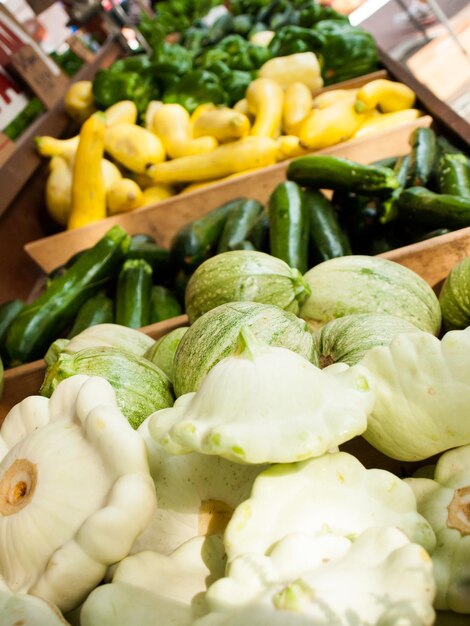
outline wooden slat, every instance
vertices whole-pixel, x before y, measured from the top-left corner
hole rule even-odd
[[[414,271],[424,278],[432,286],[436,289],[446,277],[453,266],[466,257],[470,255],[470,226],[463,229],[390,251],[380,255],[385,258],[399,263]]]
[[[106,219],[82,228],[61,233],[26,244],[25,249],[32,259],[47,273],[66,262],[69,257],[83,248],[94,245],[113,224],[120,224],[130,235],[143,232],[152,235],[162,246],[168,246],[175,233],[186,223],[197,218],[229,200],[241,195],[266,202],[276,185],[285,180],[285,174],[290,161],[285,161],[273,166],[220,183],[214,183],[206,188],[180,195],[140,210]],[[410,149],[408,141],[411,131],[418,126],[429,126],[432,120],[428,115],[406,123],[370,136],[354,139],[314,153],[339,156],[363,163],[370,163],[371,157],[375,160],[408,153]]]

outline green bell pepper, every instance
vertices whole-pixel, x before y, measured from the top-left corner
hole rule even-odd
[[[266,48],[251,43],[239,35],[230,35],[223,39],[220,43],[207,49],[200,55],[196,58],[195,63],[200,69],[205,69],[217,63],[222,62],[226,64],[232,70],[250,71],[258,69],[271,57],[270,53]]]
[[[157,86],[154,77],[147,75],[142,75],[136,72],[116,72],[111,69],[102,69],[97,72],[93,84],[93,94],[96,104],[101,108],[107,108],[113,104],[122,100],[132,100],[136,105],[139,113],[143,113],[151,100],[159,99],[160,94]]]
[[[165,42],[154,51],[153,62],[156,64],[164,64],[173,66],[178,75],[182,75],[190,71],[191,71],[193,65],[191,53],[179,44]]]
[[[378,69],[379,59],[376,44],[372,35],[363,29],[354,27],[347,23],[336,20],[324,20],[315,25],[312,31],[322,39],[321,55],[323,60],[322,69],[322,75],[326,86],[332,84],[366,74]]]
[[[297,53],[301,53],[310,51],[317,52],[321,50],[323,45],[323,39],[314,30],[292,25],[289,26],[285,26],[279,29],[269,44],[268,49],[272,57],[285,56]],[[341,62],[344,63],[344,57]]]
[[[209,102],[216,104],[228,104],[229,100],[228,95],[223,88],[217,75],[207,71],[201,70],[194,70],[184,75],[178,83],[167,88],[163,95],[163,103],[176,103],[181,104],[190,114],[201,104]]]
[[[342,22],[349,23],[348,17],[335,11],[332,7],[319,5],[314,3],[306,3],[310,6],[301,9],[299,17],[299,26],[306,28],[312,28],[314,25],[323,20],[337,20]]]

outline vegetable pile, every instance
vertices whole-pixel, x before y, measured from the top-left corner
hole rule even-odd
[[[234,254],[243,268],[242,257],[259,256],[250,281],[229,270],[224,276],[225,290],[217,297],[217,272],[205,273],[201,289],[211,297],[190,326],[176,329],[156,342],[137,330],[113,324],[98,324],[51,348],[41,395],[27,398],[11,409],[0,430],[0,528],[14,539],[0,555],[0,599],[5,617],[37,625],[117,626],[154,626],[156,619],[161,626],[330,625],[380,626],[399,622],[430,626],[441,619],[468,620],[470,605],[468,558],[470,466],[470,429],[464,414],[470,400],[470,328],[449,331],[439,340],[441,311],[433,289],[409,269],[379,258],[353,255],[325,261],[302,276],[279,259],[253,251],[241,250],[219,254],[219,264]],[[364,464],[346,449],[348,441],[361,435],[396,463],[397,474]],[[330,277],[338,262],[348,263],[346,288]],[[314,333],[292,310],[312,322],[311,306],[325,313]],[[24,549],[24,524],[32,537],[42,537]],[[46,507],[40,505],[46,493],[58,496]],[[263,268],[278,275],[264,283]],[[275,292],[286,308],[272,303]],[[76,479],[77,461],[81,468],[80,484]],[[359,330],[374,327],[373,335]],[[346,342],[351,349],[339,355]],[[321,290],[322,278],[330,288]]]
[[[46,206],[53,219],[61,225],[74,228],[120,213],[131,211],[163,200],[180,191],[190,191],[202,185],[232,177],[359,136],[377,132],[383,128],[416,119],[423,113],[414,107],[415,97],[413,91],[403,84],[383,79],[374,80],[359,89],[340,89],[313,95],[323,83],[318,60],[313,52],[302,52],[269,60],[260,68],[258,79],[247,81],[233,109],[223,105],[218,97],[209,97],[201,103],[191,96],[183,107],[176,98],[165,103],[153,100],[146,105],[143,126],[137,124],[138,108],[132,100],[121,100],[112,104],[103,112],[95,112],[91,83],[84,81],[73,84],[66,96],[66,109],[83,125],[78,136],[63,140],[45,136],[36,138],[37,151],[43,156],[50,157],[50,173],[46,185]],[[175,93],[182,94],[178,84]],[[124,61],[136,63],[133,58]]]
[[[230,201],[185,226],[175,235],[170,250],[161,249],[149,236],[139,235],[121,240],[125,250],[116,245],[115,260],[107,259],[108,252],[88,251],[84,255],[97,278],[74,266],[80,259],[74,258],[49,276],[47,293],[30,306],[32,318],[28,323],[16,321],[7,338],[7,328],[23,306],[19,301],[4,303],[0,311],[0,343],[5,364],[11,365],[44,356],[50,342],[65,332],[72,336],[85,327],[104,322],[114,322],[136,328],[176,316],[186,310],[192,323],[210,307],[231,299],[258,299],[258,290],[265,301],[297,313],[303,307],[304,312],[311,309],[308,298],[311,289],[301,275],[323,261],[343,256],[376,254],[470,224],[470,168],[468,158],[429,128],[416,128],[410,137],[410,155],[367,166],[332,156],[306,156],[292,161],[287,170],[288,181],[276,186],[265,208],[258,200],[241,197]],[[463,328],[469,314],[464,290],[456,305],[455,292],[466,282],[456,281],[455,274],[467,272],[456,268],[442,293],[446,329]],[[57,300],[58,304],[52,317],[49,299]],[[330,201],[321,190],[334,191]],[[394,313],[387,308],[385,297],[382,313]],[[206,286],[216,278],[211,294]],[[50,331],[45,331],[46,326],[38,320],[48,320]],[[315,270],[305,276],[314,281]],[[256,287],[248,287],[257,274]],[[348,296],[343,307],[352,306]],[[77,286],[70,291],[71,280]],[[359,309],[348,312],[365,313]],[[240,255],[237,251],[253,252]],[[106,243],[96,244],[106,249]],[[18,319],[26,319],[24,312]]]
[[[151,237],[144,235],[129,236],[121,227],[115,226],[91,248],[71,258],[67,264],[49,275],[44,292],[28,305],[18,299],[5,302],[0,307],[0,351],[5,364],[12,366],[43,357],[50,343],[64,333],[70,340],[86,328],[98,324],[114,322],[130,328],[138,328],[182,314],[181,306],[175,295],[167,286],[173,278],[169,251],[157,246]]]
[[[191,113],[198,104],[206,102],[230,105],[241,99],[249,83],[255,78],[260,67],[270,58],[311,51],[321,58],[323,80],[328,85],[374,71],[378,65],[378,55],[373,37],[364,30],[351,26],[347,17],[313,2],[304,0],[292,2],[275,0],[269,4],[249,3],[245,6],[234,4],[230,7],[233,13],[224,13],[209,27],[199,20],[188,28],[191,11],[189,7],[180,23],[166,23],[166,7],[156,6],[156,18],[142,17],[140,29],[152,48],[152,55],[140,55],[118,61],[108,69],[99,71],[94,81],[93,92],[96,105],[105,109],[119,100],[132,99],[142,114],[151,100],[182,104]],[[181,34],[180,43],[170,43],[164,39],[176,25]]]

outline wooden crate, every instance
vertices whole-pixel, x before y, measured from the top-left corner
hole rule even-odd
[[[276,185],[284,181],[287,168],[290,161],[284,161],[275,165],[220,183],[215,183],[202,189],[173,197],[152,206],[129,213],[111,217],[91,225],[70,231],[66,231],[26,244],[25,249],[32,259],[47,273],[66,262],[70,256],[86,247],[94,245],[113,224],[120,224],[129,234],[144,233],[151,234],[160,245],[168,247],[173,236],[184,224],[201,216],[225,202],[241,195],[266,202]],[[424,116],[414,121],[405,123],[393,128],[385,130],[370,137],[358,138],[316,152],[315,154],[327,154],[346,158],[363,163],[408,153],[410,149],[408,141],[412,130],[417,127],[430,126],[433,118]]]

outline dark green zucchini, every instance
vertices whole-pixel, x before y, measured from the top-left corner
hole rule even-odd
[[[373,239],[380,230],[378,202],[370,197],[352,193],[340,192],[335,192],[332,199],[332,203],[338,215],[338,220],[341,227],[348,237],[353,254],[370,254],[370,250]]]
[[[69,340],[87,328],[99,324],[112,323],[114,318],[114,304],[111,298],[107,297],[105,292],[103,290],[85,302],[80,308],[68,336]]]
[[[407,178],[408,186],[426,186],[430,178],[434,168],[437,157],[437,147],[436,136],[434,132],[431,128],[416,128],[412,133],[410,137],[411,153],[410,151]]]
[[[438,185],[440,193],[444,194],[448,194],[465,198],[470,198],[470,165],[467,158],[464,154],[456,154],[445,154],[439,159],[438,170]]]
[[[152,283],[152,268],[144,259],[129,259],[125,261],[119,274],[116,292],[115,303],[115,323],[132,328],[140,328],[149,324],[150,316],[150,303]]]
[[[25,307],[25,303],[20,299],[13,299],[0,304],[0,344],[2,344],[8,329],[12,322],[23,309]]]
[[[253,225],[250,231],[247,235],[247,239],[252,243],[255,250],[259,251],[268,252],[269,250],[269,218],[266,210],[263,210]]]
[[[241,250],[248,250],[253,251],[256,249],[255,248],[252,242],[248,240],[242,240],[230,247],[230,251]]]
[[[226,221],[218,244],[217,251],[218,254],[235,249],[234,247],[242,241],[246,240],[247,236],[254,224],[256,220],[263,210],[263,206],[258,200],[248,199],[242,202],[231,212]]]
[[[398,215],[398,199],[401,193],[406,186],[409,166],[410,156],[406,155],[397,160],[394,168],[394,172],[400,186],[392,192],[390,196],[382,201],[380,222],[385,224],[396,219]]]
[[[183,313],[182,309],[175,294],[164,286],[156,285],[151,288],[150,313],[150,319],[149,323],[152,324],[181,315]]]
[[[343,231],[339,223],[332,205],[326,197],[321,192],[314,190],[306,190],[303,194],[303,200],[305,208],[308,214],[308,218],[310,241],[310,266],[317,263],[340,256],[351,254],[351,247],[347,236]]]
[[[153,271],[154,280],[160,282],[165,283],[171,281],[175,275],[170,251],[160,246],[153,242],[133,239],[125,258],[128,259],[141,259],[146,261],[151,267]]]
[[[131,247],[136,244],[143,243],[156,243],[154,237],[148,234],[144,233],[138,233],[131,236]]]
[[[317,155],[301,157],[291,162],[287,170],[287,178],[301,185],[317,188],[355,192],[363,195],[374,196],[388,195],[395,189],[399,187],[399,183],[393,171],[386,167],[363,165],[343,158]]]
[[[382,167],[386,167],[392,169],[394,169],[396,164],[399,159],[404,157],[398,157],[394,156],[396,157],[391,157],[385,158],[372,162],[371,165],[376,166]]]
[[[177,269],[182,269],[187,273],[191,273],[204,261],[208,258],[215,249],[224,227],[226,221],[231,212],[242,202],[247,198],[237,198],[222,205],[200,218],[185,225],[175,236],[171,244],[171,253],[174,264]]]
[[[70,268],[89,248],[78,251],[74,254],[68,259],[66,263],[58,267],[49,273],[47,279],[47,285],[49,286],[54,279],[59,277],[63,275],[69,267]]]
[[[17,315],[7,332],[5,347],[11,365],[21,363],[42,357],[50,344],[73,320],[82,304],[101,288],[115,273],[125,254],[130,243],[130,236],[117,224],[112,228],[90,249],[83,253],[75,263],[62,276],[57,278],[35,301],[28,305]]]
[[[302,189],[294,182],[288,181],[278,185],[270,196],[268,206],[270,242],[270,254],[283,260],[291,267],[297,269],[303,274],[308,270],[308,214],[304,205]]]
[[[460,198],[456,196],[445,194],[437,194],[422,187],[413,187],[403,191],[398,200],[399,218],[405,222],[409,222],[426,225],[431,228],[442,228],[455,229],[470,226],[470,199]]]
[[[451,230],[444,228],[439,228],[419,236],[420,237],[416,239],[417,242],[426,240],[452,232]]]
[[[0,304],[0,354],[5,358],[4,342],[7,331],[13,321],[26,305],[21,299],[13,299]]]
[[[183,270],[180,270],[173,281],[172,290],[181,306],[184,307],[185,295],[186,288],[190,278],[190,274],[185,273]]]

